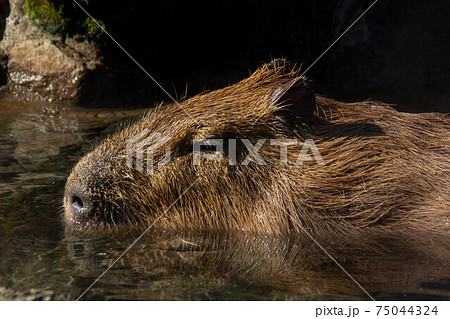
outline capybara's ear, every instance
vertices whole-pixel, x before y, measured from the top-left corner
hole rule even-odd
[[[282,85],[273,93],[272,98],[272,103],[284,110],[288,110],[292,113],[300,117],[305,120],[307,120],[311,118],[316,108],[316,100],[314,92],[305,84],[303,78],[298,77],[293,79],[286,84]]]
[[[284,69],[291,70],[293,66],[290,62],[283,58],[276,58],[278,59],[274,59],[270,62],[265,65],[268,69],[278,69],[282,68]]]

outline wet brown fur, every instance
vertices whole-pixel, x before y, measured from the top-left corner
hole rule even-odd
[[[353,103],[343,103],[321,96],[316,96],[316,110],[312,119],[304,121],[291,114],[289,105],[283,106],[272,103],[272,96],[276,90],[298,76],[298,70],[274,64],[263,66],[246,79],[234,85],[215,91],[199,95],[176,104],[158,107],[122,131],[108,138],[93,151],[80,160],[69,177],[66,188],[66,219],[70,226],[96,232],[130,230],[142,230],[155,223],[154,227],[188,231],[269,233],[277,236],[301,234],[303,228],[312,234],[325,233],[344,233],[358,229],[386,228],[402,231],[449,233],[450,209],[450,121],[448,116],[440,114],[416,114],[400,113],[383,103],[368,101]],[[289,147],[289,165],[279,165],[279,146],[271,146],[268,140],[258,152],[268,165],[240,164],[248,154],[244,147],[238,147],[238,165],[230,166],[226,155],[222,161],[207,161],[203,157],[201,165],[192,165],[192,140],[205,138],[249,139],[254,145],[258,139],[313,139],[326,165],[311,163],[298,166],[294,164],[303,144]],[[155,163],[161,159],[166,145],[171,145],[172,161],[151,175],[126,166],[125,141],[145,129],[154,132],[162,132],[172,138],[162,149],[155,149]],[[93,199],[94,207],[89,215],[74,216],[67,207],[69,193],[74,189],[83,191]]]

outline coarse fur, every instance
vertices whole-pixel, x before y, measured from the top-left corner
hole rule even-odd
[[[299,71],[278,60],[261,67],[241,82],[222,89],[198,95],[176,104],[159,106],[125,129],[108,138],[75,166],[67,182],[65,200],[65,219],[70,226],[97,233],[142,230],[150,226],[166,229],[214,233],[247,232],[280,236],[298,236],[305,230],[312,234],[329,233],[343,234],[352,230],[389,228],[389,230],[446,233],[450,232],[450,118],[442,114],[415,114],[401,113],[385,104],[371,101],[343,103],[316,94],[314,115],[310,118],[299,115],[294,110],[303,106],[280,102],[274,98],[279,91],[299,75]],[[148,129],[148,135],[157,133],[170,139],[162,146],[147,146],[154,154],[154,162],[159,163],[163,159],[167,145],[171,147],[171,161],[151,174],[127,165],[126,141]],[[226,151],[222,159],[211,161],[202,156],[200,165],[194,165],[192,151],[193,139],[237,139],[237,165],[229,165],[229,155]],[[313,160],[296,166],[296,160],[305,140],[312,138],[326,165],[320,165]],[[267,139],[258,152],[267,164],[260,166],[250,154],[250,164],[244,165],[243,161],[249,154],[248,149],[239,142],[246,138],[254,145],[261,139]],[[299,144],[289,146],[287,166],[280,163],[280,146],[270,144],[268,139],[297,139]],[[80,194],[86,199],[85,209],[76,212],[70,207],[71,195]]]

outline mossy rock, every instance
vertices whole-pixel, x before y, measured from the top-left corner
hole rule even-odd
[[[86,40],[93,41],[98,41],[103,37],[105,25],[101,20],[94,20],[86,15],[72,0],[26,0],[25,9],[28,15],[35,20],[43,32],[53,35],[68,36],[80,41]],[[89,8],[88,0],[80,0],[80,4],[84,5],[85,7]]]

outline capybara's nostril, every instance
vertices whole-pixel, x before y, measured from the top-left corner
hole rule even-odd
[[[78,213],[83,213],[87,212],[90,206],[91,206],[88,197],[87,197],[82,194],[77,192],[73,192],[69,197],[69,201],[70,209],[71,209],[73,213],[77,214]]]
[[[84,204],[82,200],[79,196],[73,195],[71,200],[72,204],[72,205],[76,210],[80,210],[80,209],[84,208]]]

